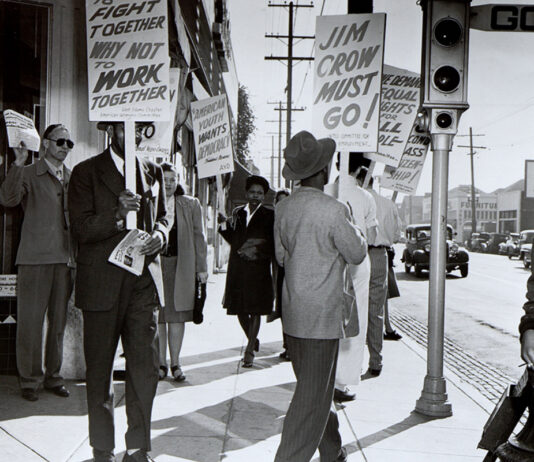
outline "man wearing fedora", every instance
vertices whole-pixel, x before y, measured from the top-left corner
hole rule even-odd
[[[148,160],[136,158],[137,192],[125,190],[124,165],[124,127],[122,122],[100,123],[97,127],[106,131],[111,141],[109,147],[100,154],[76,165],[71,176],[68,202],[73,234],[79,243],[76,280],[75,305],[83,310],[84,326],[84,345],[89,423],[89,435],[95,462],[115,461],[114,451],[114,436],[112,368],[118,342],[121,337],[126,359],[126,409],[128,424],[126,435],[127,452],[122,461],[143,462],[152,460],[147,453],[150,449],[150,425],[152,405],[158,381],[157,313],[159,301],[163,304],[161,272],[158,254],[168,237],[163,174],[160,167]],[[132,211],[137,213],[137,228],[152,235],[140,250],[145,256],[145,265],[141,275],[137,276],[109,262],[110,253],[126,235],[125,218]],[[136,128],[136,142],[140,143],[143,127],[140,123]]]
[[[282,290],[283,326],[297,381],[295,391],[285,419],[280,445],[274,462],[308,462],[318,447],[322,462],[346,461],[346,452],[342,445],[337,416],[333,403],[333,399],[339,339],[349,335],[356,335],[357,331],[348,332],[346,321],[350,314],[344,293],[344,272],[347,264],[360,264],[366,256],[367,244],[358,228],[352,224],[349,210],[345,205],[323,192],[324,186],[328,181],[329,170],[336,143],[328,138],[318,140],[309,132],[301,131],[290,140],[284,151],[285,164],[282,175],[289,180],[300,180],[301,187],[276,206],[274,231],[276,259],[286,272]]]

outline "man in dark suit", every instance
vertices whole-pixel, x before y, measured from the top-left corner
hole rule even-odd
[[[72,293],[74,260],[69,232],[69,221],[66,209],[66,198],[70,172],[63,163],[74,146],[67,128],[60,123],[49,126],[43,133],[42,146],[45,154],[36,162],[25,167],[28,151],[22,141],[20,148],[14,148],[15,160],[0,188],[0,204],[8,208],[21,204],[24,210],[24,218],[16,260],[17,270],[17,329],[16,348],[17,366],[22,397],[29,401],[36,401],[41,386],[64,398],[70,396],[60,372],[63,354],[63,337],[66,324],[68,302]],[[45,372],[42,366],[42,335],[45,312],[48,319],[48,329],[45,352]]]
[[[126,411],[128,419],[126,438],[127,452],[122,460],[138,462],[152,460],[147,453],[150,449],[150,424],[152,405],[158,381],[157,318],[158,298],[163,303],[162,294],[156,289],[162,287],[160,262],[157,255],[167,240],[167,224],[163,175],[160,167],[147,160],[136,158],[137,194],[125,189],[124,170],[124,128],[122,123],[99,123],[98,128],[106,130],[111,140],[110,147],[100,154],[76,165],[72,172],[68,201],[73,233],[79,244],[77,266],[75,304],[84,311],[84,349],[87,369],[86,374],[90,443],[93,448],[95,462],[114,461],[114,437],[112,368],[119,337],[122,341],[126,359]],[[124,226],[126,215],[132,211],[137,213],[137,228],[152,235],[140,250],[145,256],[145,266],[140,277],[108,262],[111,252],[127,233]],[[140,132],[136,131],[136,142],[140,141]]]

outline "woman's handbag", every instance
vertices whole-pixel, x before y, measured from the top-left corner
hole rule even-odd
[[[203,310],[206,298],[206,283],[202,283],[196,279],[195,286],[195,296],[193,314],[193,322],[196,324],[201,324],[203,321]]]

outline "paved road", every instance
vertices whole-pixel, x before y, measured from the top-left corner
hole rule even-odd
[[[502,256],[470,253],[470,262],[468,278],[461,278],[458,270],[447,276],[446,289],[446,300],[445,329],[446,335],[469,353],[499,369],[511,377],[517,378],[521,371],[517,366],[522,362],[519,353],[518,333],[517,329],[525,298],[526,284],[530,271],[523,268],[522,262]],[[397,276],[402,296],[391,301],[392,305],[402,313],[412,316],[426,325],[428,297],[428,273],[424,272],[422,278],[416,278],[414,274],[405,274],[403,265],[400,261],[403,246],[396,246],[397,253],[396,264]]]

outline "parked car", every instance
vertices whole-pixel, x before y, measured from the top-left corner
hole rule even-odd
[[[519,239],[519,259],[523,261],[525,268],[530,268],[530,255],[532,247],[532,242],[534,238],[534,229],[526,230],[521,231]]]
[[[430,265],[430,248],[431,228],[430,224],[410,224],[406,229],[405,233],[407,241],[401,260],[404,264],[406,274],[410,272],[413,266],[416,277],[420,277],[423,270],[428,270]],[[468,252],[452,240],[455,235],[454,230],[451,225],[447,225],[447,256],[446,269],[447,273],[459,268],[462,277],[468,276],[468,268],[469,256]]]
[[[483,251],[486,253],[497,254],[499,253],[499,244],[506,241],[507,237],[507,234],[499,233],[489,233],[490,237],[488,241],[482,244]]]
[[[469,242],[469,246],[468,247],[470,251],[480,252],[484,251],[487,242],[490,238],[490,234],[485,232],[473,233]]]
[[[499,253],[503,255],[507,255],[510,260],[513,257],[519,257],[519,233],[510,233],[506,241],[499,244]]]

